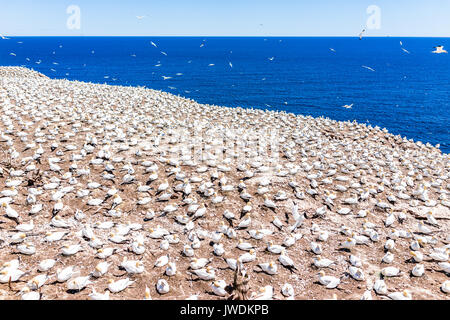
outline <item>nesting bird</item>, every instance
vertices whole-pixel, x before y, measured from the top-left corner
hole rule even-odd
[[[47,291],[55,274],[55,291],[63,287],[76,296],[87,286],[92,300],[135,296],[151,299],[149,288],[153,286],[162,297],[178,297],[180,285],[187,297],[206,298],[204,283],[215,296],[224,298],[228,295],[226,280],[234,275],[233,294],[234,299],[293,299],[300,286],[308,298],[313,285],[324,295],[327,288],[337,288],[343,278],[352,277],[346,284],[351,291],[370,274],[370,260],[381,262],[382,277],[397,276],[408,270],[413,277],[402,277],[404,288],[417,288],[415,277],[422,277],[419,284],[441,299],[449,291],[447,282],[433,283],[435,274],[427,269],[448,273],[448,223],[447,219],[450,169],[447,156],[436,147],[390,134],[384,129],[354,122],[309,117],[283,112],[203,105],[181,97],[150,89],[53,80],[33,71],[15,67],[0,68],[0,143],[7,156],[0,167],[1,238],[0,251],[4,257],[14,253],[25,261],[8,262],[0,268],[0,283],[26,280],[27,284],[20,294],[23,299],[46,299],[37,290]],[[275,160],[267,157],[259,142],[272,141],[265,129],[276,129],[281,156]],[[383,280],[377,279],[372,287],[377,294],[396,299],[411,298],[410,292],[390,292]],[[306,281],[306,288],[293,272],[300,267],[304,254],[309,255],[314,268],[302,268],[302,280],[318,277],[318,283]],[[110,275],[131,277],[108,282],[106,292],[103,277]],[[4,296],[12,299],[15,293],[5,287]],[[362,298],[372,298],[369,286]],[[410,257],[414,265],[405,264],[404,257]],[[325,274],[324,270],[336,272],[333,276]],[[285,278],[290,281],[265,282]],[[265,273],[251,278],[258,270]],[[240,149],[229,148],[228,141]],[[199,154],[187,152],[198,148]],[[352,253],[348,258],[342,249]]]

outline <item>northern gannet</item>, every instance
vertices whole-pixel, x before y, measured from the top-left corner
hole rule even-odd
[[[340,283],[340,279],[332,276],[326,276],[324,271],[321,270],[318,275],[320,284],[324,285],[327,289],[332,289],[337,287]]]
[[[225,288],[227,285],[225,281],[223,280],[216,280],[218,281],[214,281],[211,285],[211,288],[214,294],[218,295],[219,296],[224,296],[228,293],[227,292],[225,289]]]
[[[120,292],[124,290],[135,282],[135,281],[130,280],[129,278],[124,278],[126,279],[122,279],[115,281],[114,281],[111,279],[108,280],[108,290],[112,293],[116,293]]]
[[[271,261],[272,262],[262,263],[258,264],[259,268],[263,271],[268,274],[273,275],[277,273],[277,265],[275,262]]]
[[[410,292],[406,290],[402,291],[404,292],[395,292],[388,294],[388,297],[392,299],[393,300],[412,300],[412,296]]]
[[[434,47],[436,50],[432,52],[437,54],[444,53],[448,53],[447,51],[443,49],[445,47],[441,45],[442,46],[438,46]]]
[[[92,281],[88,280],[90,279],[90,276],[80,276],[78,277],[73,279],[68,282],[67,283],[67,289],[69,290],[80,291],[90,284],[92,284]]]

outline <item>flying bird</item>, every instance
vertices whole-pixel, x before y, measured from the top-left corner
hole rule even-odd
[[[362,40],[364,32],[367,30],[363,29],[361,33],[359,35],[359,40]]]
[[[229,64],[232,69],[233,65],[230,61],[229,63]]]
[[[268,60],[272,61],[276,58],[275,57],[272,57],[268,58]]]
[[[332,48],[329,48],[330,51],[335,52],[336,52],[336,50]]]
[[[162,76],[164,80],[172,79],[172,77],[164,76]]]
[[[404,48],[403,47],[401,48],[405,53],[410,54],[410,52]]]
[[[348,109],[351,109],[354,104],[350,104],[352,105],[345,105],[341,107]]]
[[[161,50],[161,54],[165,55],[166,57],[167,55],[167,53],[166,53],[162,51]]]
[[[0,34],[0,38],[1,36],[2,40],[7,40],[11,38],[8,38],[2,34]]]
[[[445,47],[441,45],[439,46],[434,47],[436,50],[432,52],[437,54],[444,53],[448,53],[447,51],[443,49]]]
[[[376,71],[372,68],[367,66],[366,66],[363,65],[362,67],[374,72]]]
[[[157,47],[157,46],[154,42],[150,41],[151,45],[155,47],[156,49]]]

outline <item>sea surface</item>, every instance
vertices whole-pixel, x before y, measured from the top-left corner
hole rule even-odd
[[[298,114],[327,117],[337,120],[351,120],[387,128],[389,132],[436,145],[440,143],[442,152],[450,153],[450,54],[433,54],[434,46],[443,45],[450,51],[450,38],[347,38],[307,37],[303,38],[245,37],[13,37],[8,40],[0,40],[0,65],[15,65],[29,67],[50,77],[127,86],[141,86],[169,92],[204,103],[225,106],[282,110]],[[352,104],[352,109],[347,109],[341,106]]]

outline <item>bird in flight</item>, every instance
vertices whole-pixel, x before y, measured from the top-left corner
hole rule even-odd
[[[231,62],[229,62],[230,67],[232,68],[233,66]]]
[[[167,55],[167,53],[166,53],[162,51],[161,50],[161,54],[165,55],[166,57]]]
[[[268,58],[268,60],[272,61],[276,58],[275,57],[272,57]]]
[[[151,45],[155,47],[156,49],[157,47],[157,46],[154,42],[150,41]]]
[[[203,42],[200,46],[201,47],[199,48],[204,47],[204,43]]]
[[[2,40],[7,40],[11,38],[8,38],[2,34],[0,34],[0,38],[1,36]]]
[[[362,67],[374,72],[375,70],[373,68],[366,66],[362,66]]]
[[[359,35],[359,40],[362,40],[363,34],[366,30],[364,28],[361,33]]]
[[[344,108],[348,109],[352,109],[352,106],[355,104],[350,104],[352,105],[347,105],[341,106]]]
[[[328,48],[331,50],[329,51],[336,52],[336,50],[332,48]]]
[[[401,48],[405,53],[410,54],[410,52],[404,48],[403,49],[403,44],[401,40],[400,43]]]
[[[172,77],[164,76],[161,77],[165,80],[172,79]]]
[[[445,47],[441,45],[439,46],[433,47],[437,50],[433,51],[433,53],[441,54],[439,53],[448,53],[447,51],[443,49]]]

